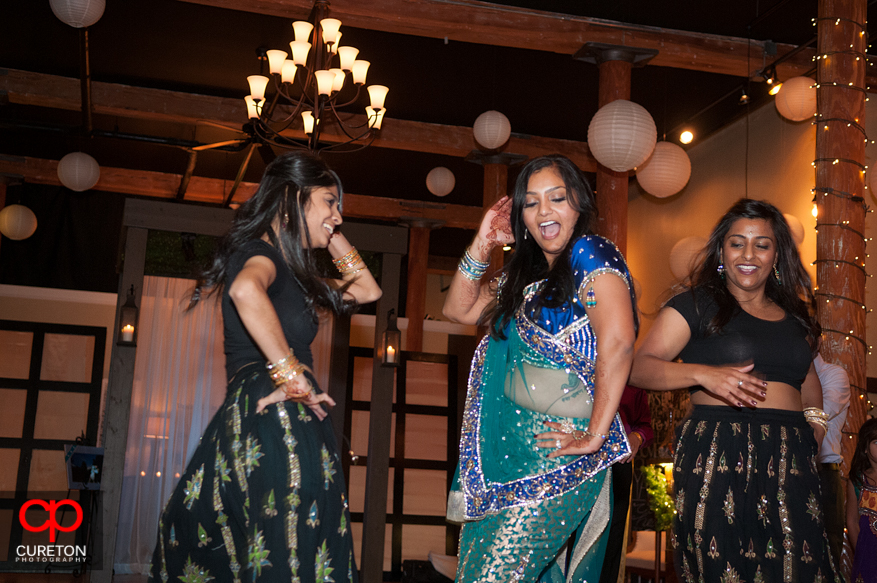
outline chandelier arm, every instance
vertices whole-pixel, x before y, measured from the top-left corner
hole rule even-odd
[[[281,147],[291,149],[307,149],[307,147],[301,143],[292,139],[273,132],[269,135],[259,130],[263,128],[256,127],[255,130],[259,138],[268,143]]]
[[[364,124],[357,125],[348,123],[344,120],[339,112],[335,108],[334,104],[330,103],[331,109],[339,125],[348,137],[353,137],[347,129],[358,130],[364,127],[368,128],[368,116],[366,116],[366,120]],[[354,117],[357,114],[350,114],[350,118]]]
[[[368,141],[354,148],[343,150],[337,150],[337,153],[351,153],[360,151],[370,146],[377,136],[377,132],[371,132],[371,134]],[[367,134],[364,134],[358,138],[349,140],[346,142],[334,144],[322,148],[321,151],[330,150],[351,144],[355,142]]]
[[[336,107],[342,108],[354,104],[357,100],[361,92],[363,85],[361,84],[356,84],[356,94],[348,101],[344,103],[339,104],[335,104]]]

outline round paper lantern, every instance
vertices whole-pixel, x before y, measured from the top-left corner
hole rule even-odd
[[[591,120],[588,130],[588,145],[595,158],[604,166],[618,172],[626,172],[640,165],[648,158],[655,146],[657,137],[656,127],[653,119],[646,109],[635,103],[625,100],[616,100],[600,108]]]
[[[511,128],[508,118],[503,114],[494,110],[489,110],[478,116],[473,126],[473,130],[475,139],[480,145],[487,149],[494,149],[498,148],[507,142],[510,136]]]
[[[444,167],[436,167],[429,172],[426,178],[427,189],[434,195],[440,197],[444,197],[452,191],[455,185],[455,177],[452,171]]]
[[[97,182],[100,176],[100,169],[98,163],[90,155],[80,152],[73,152],[64,156],[59,162],[57,170],[58,176],[62,184],[69,189],[76,191],[83,191],[91,189]]]
[[[35,214],[28,208],[22,205],[16,204],[5,206],[0,212],[0,233],[13,240],[22,240],[31,236],[35,231],[37,227],[37,220]]]
[[[778,112],[785,118],[794,121],[801,121],[812,118],[815,114],[817,109],[817,100],[816,91],[813,86],[814,82],[810,77],[792,77],[784,82],[776,96],[775,104]]]
[[[789,214],[783,214],[789,227],[793,240],[796,246],[801,244],[805,235],[805,231],[802,223],[796,216]]]
[[[691,172],[691,164],[688,156],[684,149],[677,145],[666,141],[661,141],[656,144],[651,156],[642,164],[636,168],[636,176],[641,187],[647,192],[655,197],[662,198],[678,193],[688,182]]]
[[[59,19],[70,26],[77,28],[84,28],[93,25],[101,18],[105,8],[105,0],[50,0],[50,5],[53,12]]]
[[[697,236],[689,236],[678,241],[671,250],[669,259],[671,272],[678,280],[684,280],[689,277],[691,273],[702,257],[703,252],[707,242],[705,238]]]

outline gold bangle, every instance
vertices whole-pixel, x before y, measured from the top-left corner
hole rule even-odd
[[[355,247],[343,256],[337,259],[333,259],[333,263],[340,272],[344,273],[345,270],[349,270],[362,261],[361,257]]]

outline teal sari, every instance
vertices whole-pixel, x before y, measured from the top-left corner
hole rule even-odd
[[[577,429],[587,429],[593,403],[596,340],[580,300],[557,308],[533,311],[528,307],[540,289],[541,281],[527,288],[525,304],[504,332],[507,339],[483,338],[473,358],[461,435],[460,463],[448,503],[448,520],[464,523],[461,536],[457,581],[464,583],[475,581],[539,581],[554,583],[598,580],[602,564],[611,509],[611,464],[630,452],[624,428],[617,414],[602,448],[593,454],[547,459],[545,450],[536,446],[535,434],[548,430],[544,421],[569,422]],[[630,288],[628,271],[616,248],[603,238],[593,236],[577,240],[572,261],[580,290],[600,274],[611,272],[623,278]]]

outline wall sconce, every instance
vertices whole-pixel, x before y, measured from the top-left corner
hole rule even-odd
[[[383,332],[379,356],[381,359],[381,365],[387,367],[400,367],[400,358],[401,334],[396,325],[395,309],[391,309],[388,313],[387,329]]]
[[[119,333],[117,341],[117,345],[124,346],[136,346],[136,331],[138,320],[139,310],[135,301],[135,292],[133,284],[128,292],[125,304],[121,307],[119,321]]]

